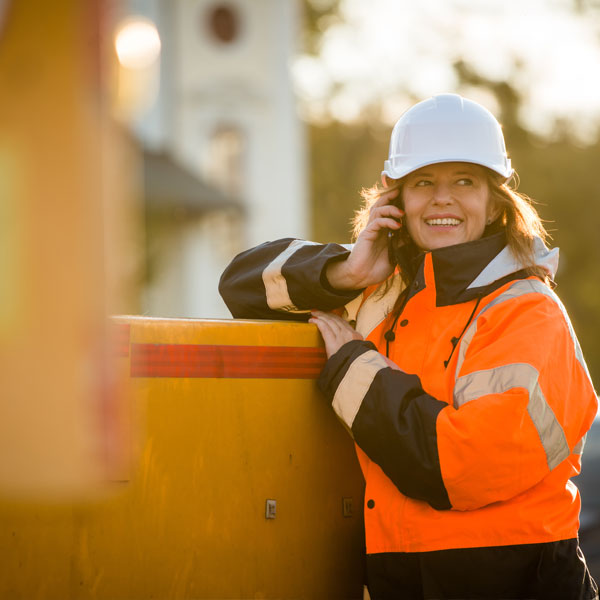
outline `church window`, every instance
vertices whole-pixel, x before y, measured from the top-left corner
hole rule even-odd
[[[237,125],[223,124],[217,127],[209,138],[206,175],[207,179],[224,191],[234,196],[240,196],[242,191],[243,172],[244,166],[243,162],[244,158],[246,142],[244,134]]]
[[[229,44],[238,40],[240,33],[240,17],[237,9],[230,4],[224,3],[218,3],[211,7],[208,12],[208,27],[214,39],[224,44]]]

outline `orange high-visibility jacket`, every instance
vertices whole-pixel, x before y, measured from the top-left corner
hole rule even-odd
[[[235,317],[307,319],[306,311],[314,307],[326,310],[346,306],[347,316],[367,340],[347,342],[327,363],[319,383],[353,437],[366,481],[365,521],[367,553],[406,552],[528,544],[577,538],[580,503],[577,488],[569,479],[579,473],[584,440],[597,411],[597,398],[570,320],[556,294],[539,279],[526,276],[506,246],[503,232],[477,241],[422,253],[411,287],[402,291],[398,274],[377,289],[344,292],[331,288],[323,274],[329,261],[346,258],[348,249],[334,244],[322,245],[287,239],[265,244],[238,256],[223,274],[220,291]],[[554,274],[557,254],[536,240],[537,263]],[[391,312],[401,292],[404,306],[400,315]]]

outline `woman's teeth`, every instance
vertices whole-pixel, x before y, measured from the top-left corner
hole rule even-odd
[[[450,218],[439,218],[437,219],[432,219],[426,220],[426,223],[431,226],[457,226],[462,222],[458,219]]]

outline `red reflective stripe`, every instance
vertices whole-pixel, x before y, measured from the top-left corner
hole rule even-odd
[[[318,377],[326,359],[325,351],[321,348],[259,346],[209,345],[178,344],[131,344],[131,377],[229,378],[257,378],[314,379]]]

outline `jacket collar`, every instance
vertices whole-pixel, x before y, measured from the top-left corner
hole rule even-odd
[[[502,231],[477,240],[420,253],[416,258],[418,265],[414,281],[408,293],[412,296],[432,283],[425,280],[425,264],[431,260],[437,307],[465,302],[479,296],[487,295],[511,280],[526,277],[524,266],[514,256],[506,244],[506,234]],[[549,250],[540,239],[536,237],[534,244],[535,264],[544,268],[554,278],[558,264],[558,249]]]

